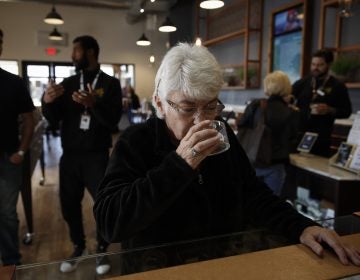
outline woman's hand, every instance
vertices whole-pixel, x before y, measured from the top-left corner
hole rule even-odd
[[[193,169],[196,169],[201,162],[203,160],[214,151],[215,151],[220,143],[221,136],[216,129],[210,127],[211,121],[205,120],[191,127],[185,136],[181,141],[176,151],[178,155],[184,159]]]
[[[319,243],[325,243],[331,247],[334,251],[342,264],[347,265],[351,262],[356,265],[360,267],[360,250],[348,245],[343,243],[336,232],[332,230],[327,229],[317,226],[312,226],[306,228],[302,233],[300,237],[300,242],[307,246],[319,256],[323,256],[324,247]]]

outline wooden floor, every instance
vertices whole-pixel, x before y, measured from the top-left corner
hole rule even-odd
[[[39,164],[35,169],[32,179],[32,190],[33,212],[34,234],[32,237],[32,243],[28,245],[23,244],[22,240],[24,236],[28,231],[21,199],[19,197],[18,208],[18,212],[20,224],[19,236],[20,240],[20,250],[22,257],[22,264],[26,265],[40,263],[45,263],[62,260],[69,256],[73,250],[73,246],[70,240],[66,223],[62,217],[59,200],[58,167],[59,159],[62,152],[60,142],[60,138],[51,136],[49,142],[44,141],[46,170],[45,173],[45,184],[40,187],[41,172]],[[95,222],[92,210],[93,202],[88,192],[86,190],[82,205],[83,212],[85,232],[87,239],[87,248],[90,253],[95,253],[96,245],[95,235],[96,237]],[[116,251],[120,250],[120,244],[111,244],[108,251]]]

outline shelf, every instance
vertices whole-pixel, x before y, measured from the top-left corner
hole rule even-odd
[[[225,86],[220,89],[222,90],[229,90],[227,91],[234,90],[245,90],[245,86]]]
[[[263,8],[263,0],[232,0],[222,8],[215,11],[205,11],[197,9],[196,28],[198,37],[203,38],[203,45],[210,48],[214,45],[218,44],[214,49],[214,53],[217,58],[223,58],[219,60],[219,64],[224,64],[221,68],[231,68],[224,72],[224,80],[226,85],[231,85],[221,88],[224,90],[243,90],[247,88],[259,88],[261,77],[261,58],[262,52],[261,48]],[[221,56],[222,53],[227,51],[227,42],[232,41],[228,44],[232,47],[233,53]],[[240,64],[225,65],[227,62],[236,62]],[[201,0],[196,0],[197,6]]]
[[[244,29],[241,30],[227,34],[202,42],[204,46],[208,46],[216,44],[221,42],[226,41],[237,38],[246,34],[246,30]]]
[[[352,89],[359,89],[360,87],[360,83],[346,83],[345,86],[346,84],[347,88]]]

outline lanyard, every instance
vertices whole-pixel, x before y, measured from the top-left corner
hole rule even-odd
[[[312,86],[313,99],[314,98],[315,98],[317,94],[316,83],[316,78],[313,77],[311,82]],[[330,76],[328,75],[327,75],[322,84],[319,88],[321,90],[323,89],[328,80]]]
[[[84,83],[84,77],[83,70],[81,70],[80,73],[81,73],[80,76],[80,90],[83,91],[85,90]],[[102,71],[100,70],[99,70],[93,81],[91,86],[93,90],[94,88],[95,90],[95,87],[97,83],[99,76]]]

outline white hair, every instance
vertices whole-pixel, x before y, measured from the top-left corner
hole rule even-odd
[[[189,98],[196,100],[202,100],[213,99],[217,97],[223,84],[222,70],[215,58],[205,47],[186,43],[179,43],[178,45],[169,50],[163,59],[155,78],[155,87],[152,102],[157,112],[158,118],[163,118],[163,116],[160,112],[155,101],[156,94],[164,104],[167,97],[175,92],[180,92]]]

